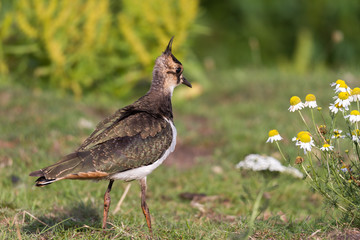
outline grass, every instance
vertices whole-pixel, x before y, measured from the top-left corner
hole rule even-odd
[[[249,235],[253,238],[268,239],[297,239],[311,237],[325,238],[348,231],[340,227],[336,210],[325,207],[320,196],[309,189],[306,181],[295,179],[287,175],[279,175],[271,179],[259,173],[238,170],[234,166],[248,154],[253,153],[272,155],[280,158],[274,145],[266,144],[268,130],[277,128],[283,136],[293,136],[303,127],[298,116],[287,111],[289,98],[295,94],[303,98],[308,93],[314,93],[321,105],[329,102],[333,94],[329,84],[345,74],[328,72],[298,76],[265,69],[261,71],[239,70],[209,73],[209,85],[199,98],[180,100],[176,98],[176,90],[174,94],[175,123],[178,129],[178,146],[173,158],[148,176],[148,204],[152,215],[154,236],[161,239],[238,239]],[[96,96],[88,96],[81,100],[75,100],[70,96],[52,91],[30,90],[17,86],[7,86],[0,87],[0,188],[0,239],[101,239],[106,238],[143,239],[149,235],[140,206],[140,190],[137,182],[131,182],[130,190],[117,214],[110,214],[109,219],[111,225],[104,235],[101,229],[103,196],[108,182],[74,181],[61,181],[43,188],[35,188],[28,173],[48,165],[74,150],[93,130],[80,122],[87,120],[94,124],[117,109],[129,103]],[[111,193],[112,201],[111,212],[113,211],[128,183],[115,182]],[[256,198],[270,180],[270,185],[261,196],[259,214],[254,222],[250,221]],[[294,161],[297,154],[295,147],[285,153]],[[206,195],[190,200],[185,197],[187,193]],[[292,144],[290,139],[284,139],[285,149]]]

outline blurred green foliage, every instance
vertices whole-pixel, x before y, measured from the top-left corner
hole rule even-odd
[[[225,69],[241,66],[248,67],[263,67],[271,66],[286,72],[306,73],[314,70],[350,68],[356,68],[360,60],[360,16],[360,5],[357,0],[339,1],[319,0],[315,1],[271,0],[230,0],[219,3],[214,0],[171,0],[167,1],[157,0],[142,1],[138,0],[72,0],[0,0],[0,73],[3,77],[33,87],[45,87],[49,86],[74,92],[79,97],[85,92],[97,91],[106,94],[125,97],[145,80],[149,82],[152,66],[156,57],[163,51],[170,37],[175,35],[174,50],[177,57],[183,62],[192,82],[197,81],[205,89],[210,84],[202,68],[212,75],[212,70]]]
[[[194,49],[200,57],[212,57],[219,67],[231,67],[241,65],[253,66],[268,65],[301,73],[305,71],[326,67],[337,68],[346,66],[357,67],[360,59],[360,27],[360,5],[357,0],[339,1],[320,0],[314,1],[274,0],[233,0],[225,1],[220,4],[215,0],[203,1],[203,8],[206,8],[206,14],[202,16],[201,21],[207,25],[211,26],[211,33],[207,36],[199,36],[198,47]]]
[[[126,96],[130,89],[142,79],[150,79],[154,60],[165,48],[171,36],[176,35],[174,49],[179,58],[185,57],[187,50],[185,41],[192,30],[191,26],[197,16],[199,4],[197,0],[166,1],[156,0],[143,1],[137,0],[132,1],[128,0],[119,1],[103,0],[22,0],[10,1],[2,0],[0,4],[0,71],[3,80],[10,72],[13,79],[31,87],[50,86],[65,90],[70,90],[77,96],[81,96],[84,91],[100,90],[104,93]]]

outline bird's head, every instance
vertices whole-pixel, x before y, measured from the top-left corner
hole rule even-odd
[[[191,88],[193,86],[186,79],[183,75],[183,67],[181,63],[172,53],[172,48],[173,36],[169,41],[168,45],[162,55],[157,58],[155,64],[153,74],[153,78],[152,87],[160,87],[172,93],[173,89],[178,85],[183,84]]]

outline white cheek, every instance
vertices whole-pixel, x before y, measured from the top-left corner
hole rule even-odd
[[[169,91],[172,97],[174,89],[176,86],[174,85],[169,87]]]

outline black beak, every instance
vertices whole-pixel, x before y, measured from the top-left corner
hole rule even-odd
[[[181,79],[182,83],[183,84],[191,88],[192,88],[192,86],[190,82],[189,82],[183,75]]]

